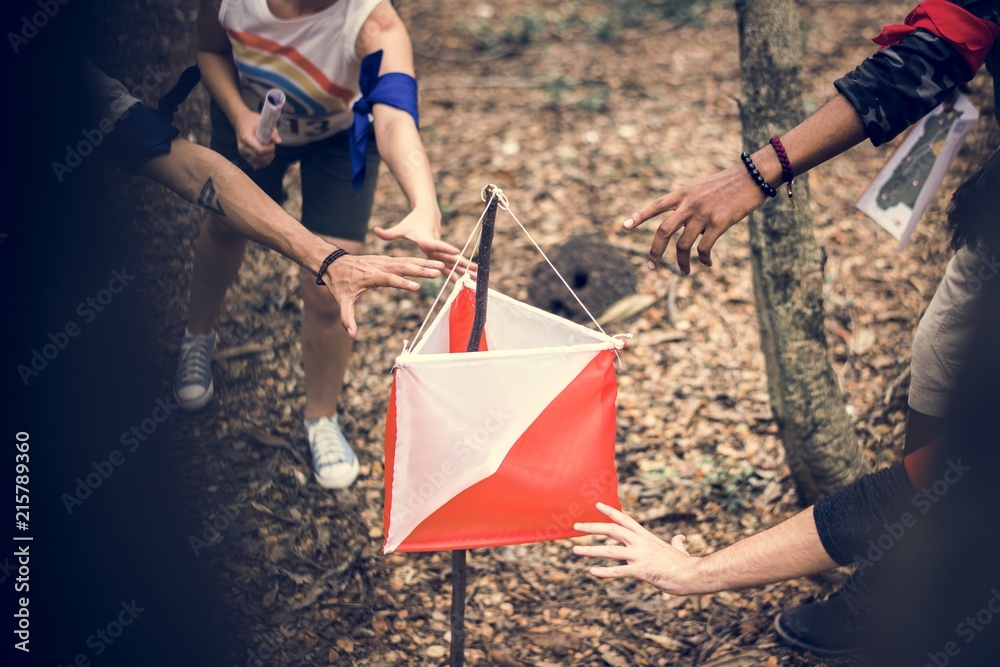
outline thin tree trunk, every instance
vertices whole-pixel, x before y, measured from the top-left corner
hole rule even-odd
[[[765,354],[770,400],[801,502],[809,504],[851,482],[867,471],[829,358],[824,326],[823,289],[825,254],[815,241],[807,178],[797,177],[794,182],[796,208],[791,207],[781,187],[778,196],[752,214],[749,227],[754,289],[762,347]],[[801,66],[804,37],[795,0],[736,0],[740,26],[741,112],[744,144],[751,153],[800,122],[804,116],[801,94]]]

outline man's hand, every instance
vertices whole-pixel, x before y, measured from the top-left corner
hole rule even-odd
[[[415,209],[396,225],[388,229],[377,227],[373,231],[381,240],[390,241],[402,238],[413,242],[430,259],[444,263],[446,272],[458,261],[458,265],[452,277],[453,281],[468,271],[475,280],[478,265],[460,256],[460,250],[454,246],[441,240],[440,225],[440,213],[435,206],[434,210]]]
[[[699,259],[706,266],[712,266],[711,250],[717,240],[731,227],[766,201],[766,197],[749,176],[741,163],[733,167],[690,184],[676,191],[655,199],[623,222],[624,229],[633,229],[655,216],[670,211],[674,212],[661,222],[657,229],[650,248],[648,266],[653,271],[659,265],[671,237],[683,228],[676,244],[678,267],[683,274],[690,274],[690,256],[696,242]]]
[[[690,584],[694,570],[700,558],[690,556],[684,546],[686,538],[682,535],[677,535],[667,544],[627,515],[602,503],[597,503],[598,510],[612,519],[615,523],[578,523],[574,525],[574,530],[593,535],[601,535],[618,541],[621,545],[576,546],[572,549],[575,555],[626,561],[626,565],[592,567],[589,572],[597,578],[614,578],[633,577],[644,581],[668,593],[685,596],[691,592]]]
[[[265,145],[258,141],[255,135],[261,115],[248,109],[242,113],[234,124],[240,156],[256,169],[260,169],[269,165],[274,158],[276,145],[281,143],[281,139],[277,129],[272,132],[272,143]]]
[[[446,267],[440,262],[426,259],[405,257],[399,258],[375,255],[344,255],[331,264],[323,276],[324,282],[339,304],[343,325],[352,339],[356,337],[357,327],[355,319],[355,304],[365,290],[375,287],[390,287],[411,291],[419,290],[420,284],[407,278],[437,278]]]

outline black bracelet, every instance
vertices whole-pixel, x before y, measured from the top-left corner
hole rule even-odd
[[[342,248],[338,248],[327,256],[322,263],[317,275],[316,284],[319,285],[326,285],[322,278],[328,268],[331,264],[342,256],[351,254],[348,251]]]
[[[741,157],[743,163],[751,177],[769,198],[774,198],[777,194],[776,190],[766,182],[762,175],[758,171],[749,155],[745,152],[742,152]]]

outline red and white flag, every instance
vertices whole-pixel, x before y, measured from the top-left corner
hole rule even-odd
[[[624,342],[489,290],[487,320],[479,352],[465,353],[475,309],[475,283],[467,276],[459,281],[442,309],[417,345],[397,357],[385,435],[385,552],[449,550],[533,542],[579,535],[572,527],[576,521],[606,521],[594,506],[597,501],[619,508],[615,454],[617,382],[613,363]]]

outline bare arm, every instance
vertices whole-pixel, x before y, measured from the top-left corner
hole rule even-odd
[[[615,523],[584,523],[575,525],[575,529],[589,534],[606,536],[618,541],[619,545],[575,546],[573,550],[576,555],[626,561],[625,565],[591,567],[591,574],[600,578],[634,577],[645,581],[666,592],[677,595],[701,594],[757,586],[817,573],[837,566],[824,549],[815,524],[812,507],[771,528],[704,557],[689,556],[684,546],[685,537],[677,534],[668,545],[627,515],[603,504],[598,504],[598,509]]]
[[[414,119],[406,111],[382,104],[374,104],[372,111],[375,134],[380,154],[404,193],[411,207],[411,213],[391,229],[376,228],[374,233],[384,240],[405,238],[417,244],[428,257],[440,260],[450,265],[459,259],[459,249],[441,240],[441,218],[432,171]],[[379,75],[396,72],[414,76],[412,45],[406,28],[388,0],[384,0],[373,11],[362,28],[358,38],[357,50],[361,58],[382,49],[383,53]],[[460,268],[469,268],[469,264],[464,261]]]
[[[225,114],[235,129],[240,153],[254,168],[264,167],[273,160],[275,145],[281,142],[277,130],[272,134],[272,144],[262,144],[254,137],[260,114],[247,107],[240,92],[238,73],[232,58],[230,41],[218,18],[215,0],[201,0],[197,19],[196,60],[202,74],[202,80],[214,100]]]
[[[684,228],[676,243],[678,267],[685,274],[690,273],[690,254],[696,243],[700,262],[711,267],[711,250],[714,244],[727,230],[765,202],[767,198],[750,177],[737,156],[732,167],[653,200],[625,220],[624,228],[631,229],[665,212],[673,211],[657,228],[649,253],[649,268],[654,269],[659,265],[671,237]],[[796,174],[801,174],[858,144],[866,138],[860,117],[844,96],[838,94],[819,110],[783,136],[781,140]],[[768,144],[750,155],[768,184],[777,185],[783,181],[781,167],[774,149]]]
[[[432,209],[438,213],[435,187],[430,166],[415,123],[407,112],[387,105],[375,104],[373,110],[375,135],[379,141],[379,152],[403,191],[412,209]],[[411,42],[406,28],[389,2],[384,1],[374,9],[362,28],[358,38],[357,48],[361,59],[379,50],[383,51],[379,75],[395,72],[415,76]]]
[[[187,200],[213,212],[247,237],[277,251],[315,274],[324,260],[337,247],[311,233],[262,191],[239,169],[214,151],[179,138],[173,140],[170,152],[152,159],[141,167],[142,173],[172,190]],[[406,278],[435,278],[445,266],[439,262],[423,259],[357,255],[348,255],[340,258],[328,267],[323,279],[341,307],[343,324],[353,338],[357,330],[353,305],[367,288],[385,286],[413,291],[419,289],[419,284]]]

